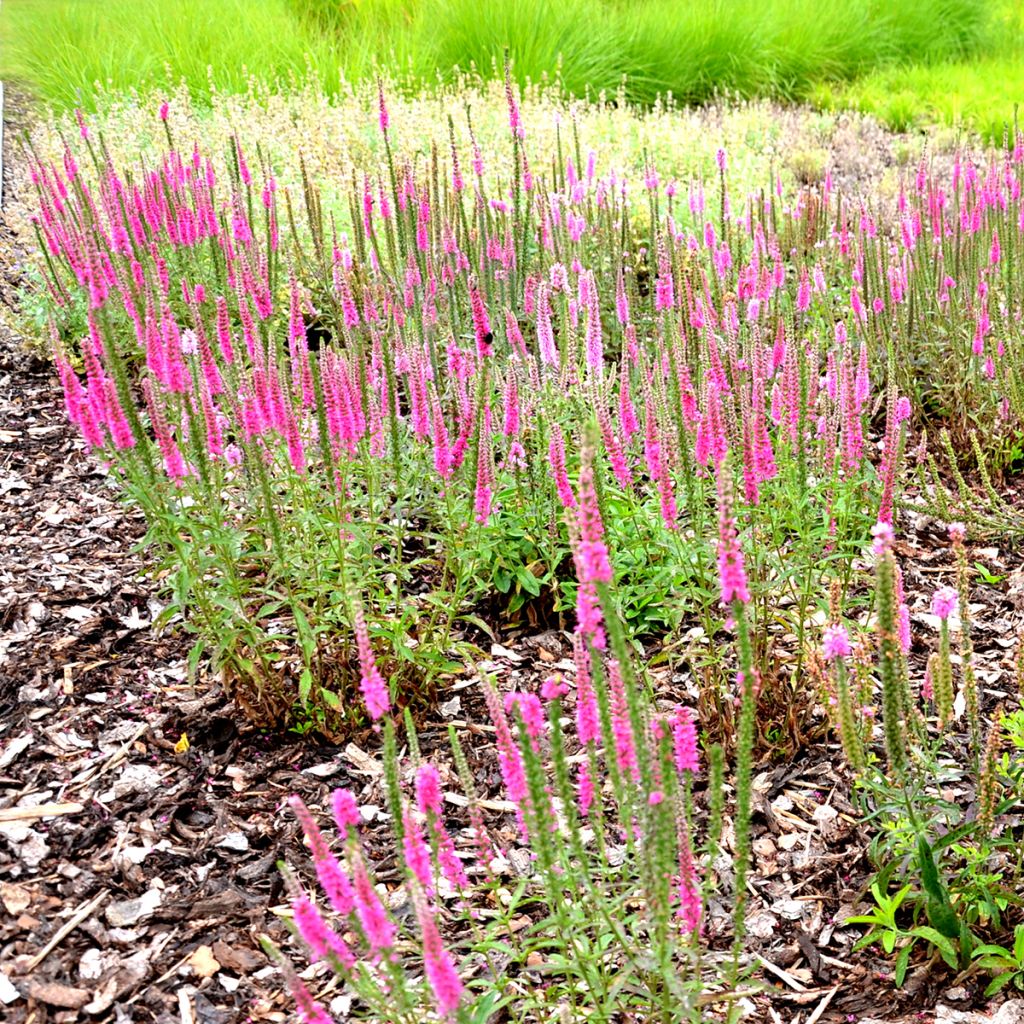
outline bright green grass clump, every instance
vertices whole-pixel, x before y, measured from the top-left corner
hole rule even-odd
[[[97,82],[114,89],[163,87],[183,77],[198,95],[211,82],[218,90],[238,90],[250,76],[272,83],[310,74],[328,89],[337,88],[342,75],[352,81],[373,73],[378,61],[418,82],[449,77],[456,67],[490,73],[508,46],[520,81],[556,78],[570,93],[615,92],[625,77],[629,99],[647,104],[666,92],[683,101],[702,102],[719,92],[803,99],[820,81],[843,81],[889,66],[962,59],[978,52],[989,40],[990,6],[976,0],[921,0],[914,4],[880,5],[872,0],[610,0],[493,0],[485,4],[472,0],[182,0],[7,0],[0,15],[3,74],[27,81],[42,99],[61,107],[91,104]]]
[[[1012,133],[1016,107],[1024,98],[1024,64],[1019,57],[996,57],[978,62],[959,61],[926,66],[877,71],[849,85],[820,87],[813,95],[814,102],[830,108],[852,107],[875,116],[896,130],[902,131],[936,122],[969,125],[993,143],[998,143],[1008,129]]]
[[[978,131],[991,142],[998,143],[1007,129],[1013,127],[1016,106],[1024,99],[1024,2],[1020,0],[1001,0],[993,5],[992,24],[992,44],[973,60],[961,58],[875,68],[852,82],[826,82],[816,86],[809,97],[818,105],[830,108],[853,107],[877,117],[893,128],[901,131],[938,122],[950,125],[966,125]]]
[[[333,42],[296,17],[286,0],[173,0],[14,0],[0,9],[0,68],[5,76],[25,80],[42,100],[57,107],[90,106],[98,83],[108,91],[144,89],[180,79],[225,91],[244,91],[250,74],[266,81],[310,74],[337,82],[337,59]]]

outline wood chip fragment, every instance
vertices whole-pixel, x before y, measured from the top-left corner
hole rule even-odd
[[[35,806],[5,808],[0,810],[0,822],[37,820],[43,818],[60,816],[80,812],[85,809],[83,804],[74,802],[40,804]]]

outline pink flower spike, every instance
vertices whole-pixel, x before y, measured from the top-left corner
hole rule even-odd
[[[822,656],[827,660],[842,659],[850,656],[852,651],[847,630],[842,624],[834,624],[826,627],[823,633]]]
[[[894,541],[894,533],[890,524],[878,521],[872,529],[872,535],[873,539],[872,549],[875,555],[880,557],[890,550]]]
[[[957,613],[958,605],[958,592],[954,587],[945,586],[935,592],[932,599],[932,613],[937,616],[940,620],[945,621]]]
[[[375,952],[380,950],[389,948],[394,944],[396,931],[370,879],[361,857],[356,857],[353,866],[353,878],[355,897],[355,908],[368,943]]]
[[[353,617],[353,626],[358,650],[361,674],[360,688],[369,714],[375,722],[390,711],[390,701],[387,686],[377,668],[361,604],[357,600],[354,604]]]
[[[332,795],[332,807],[334,819],[339,832],[342,836],[346,835],[349,828],[358,826],[360,819],[358,806],[355,796],[350,790],[340,788],[335,790]]]
[[[732,512],[731,490],[727,478],[728,468],[719,468],[719,529],[718,562],[721,590],[721,603],[728,608],[734,600],[746,604],[751,600],[742,550],[739,541],[736,522]]]
[[[450,955],[444,947],[433,912],[421,895],[416,898],[417,917],[423,941],[424,968],[428,983],[434,996],[438,1012],[443,1018],[450,1018],[458,1007],[463,995],[463,986]]]
[[[699,757],[696,726],[688,710],[684,707],[679,707],[674,716],[672,724],[673,728],[674,756],[676,768],[680,775],[687,773],[696,774],[699,770]]]
[[[313,953],[314,960],[329,960],[334,957],[346,968],[352,968],[355,964],[355,957],[348,946],[324,921],[316,907],[308,897],[300,896],[292,901],[293,920],[301,938]]]
[[[443,806],[443,797],[438,770],[433,764],[424,763],[418,771],[415,785],[418,810],[425,814],[429,813],[440,814]]]
[[[546,679],[542,685],[541,690],[541,695],[544,699],[549,701],[562,698],[569,692],[569,688],[559,673]]]

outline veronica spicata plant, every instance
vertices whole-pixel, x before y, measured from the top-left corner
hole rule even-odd
[[[578,579],[574,687],[558,674],[546,678],[538,691],[500,694],[493,679],[483,680],[505,800],[527,864],[513,893],[506,888],[507,861],[488,832],[481,798],[454,726],[448,733],[468,829],[452,832],[438,766],[423,759],[408,717],[410,759],[397,761],[393,723],[387,720],[385,787],[400,874],[399,887],[386,895],[390,907],[407,906],[410,914],[392,915],[369,876],[356,799],[346,789],[334,792],[332,802],[340,849],[336,854],[301,799],[290,800],[308,842],[321,896],[314,899],[290,871],[291,925],[315,961],[325,961],[345,982],[357,1016],[398,1021],[435,1017],[479,1022],[500,1011],[515,1019],[614,1019],[625,1013],[663,1022],[704,1020],[709,1005],[732,1006],[740,993],[734,986],[748,966],[742,959],[746,865],[748,861],[755,677],[746,622],[750,597],[740,537],[723,475],[718,556],[721,601],[735,622],[736,689],[742,710],[737,748],[733,902],[736,958],[722,978],[705,959],[705,914],[721,840],[723,763],[721,747],[711,749],[709,828],[696,828],[694,784],[703,773],[695,717],[683,705],[663,710],[654,703],[648,682],[633,664],[615,607],[611,563],[597,492],[592,449],[587,445],[568,518]],[[267,947],[285,969],[303,1020],[320,1024],[328,1019],[277,948]],[[525,916],[529,924],[516,930],[512,922]],[[574,689],[574,720],[567,715]]]
[[[939,586],[932,595],[931,608],[940,637],[917,686],[908,659],[911,648],[910,618],[890,524],[879,522],[874,531],[877,588],[875,649],[884,758],[874,754],[875,699],[869,641],[853,649],[846,625],[838,621],[825,629],[821,656],[831,667],[834,718],[848,761],[856,773],[865,818],[875,829],[870,851],[878,872],[871,883],[876,909],[848,920],[871,926],[858,945],[879,941],[888,953],[897,952],[895,981],[902,986],[916,944],[935,951],[952,969],[966,970],[974,958],[982,969],[1000,970],[1012,962],[1012,954],[998,947],[1019,911],[1022,864],[1016,839],[1004,816],[1020,802],[1022,769],[1019,755],[999,756],[1005,744],[1002,708],[995,708],[985,733],[978,705],[966,571],[965,526],[956,522],[948,528],[956,565],[957,586]],[[952,633],[959,635],[959,667],[954,666]],[[1010,981],[1013,975],[994,977],[990,992]],[[962,735],[954,728],[959,719],[966,725]]]
[[[60,163],[33,161],[39,246],[67,412],[90,449],[147,517],[153,560],[169,582],[170,607],[197,635],[193,664],[205,653],[252,718],[337,732],[364,715],[358,689],[369,652],[391,700],[429,702],[438,682],[474,658],[486,633],[510,625],[566,624],[577,600],[570,531],[563,516],[582,454],[582,423],[596,421],[600,496],[612,545],[611,570],[626,624],[675,650],[680,628],[699,623],[709,641],[724,623],[714,583],[721,467],[726,465],[738,515],[755,538],[750,566],[752,622],[785,619],[802,660],[806,625],[832,579],[847,593],[860,544],[871,522],[890,520],[916,420],[923,424],[950,411],[905,370],[922,363],[955,367],[933,385],[961,377],[974,414],[998,432],[1017,421],[1018,351],[1012,290],[1020,146],[985,169],[965,153],[947,190],[923,170],[884,217],[823,183],[794,197],[732,194],[727,153],[718,153],[716,182],[663,182],[652,164],[637,182],[600,167],[569,132],[552,167],[531,164],[529,133],[509,81],[507,151],[483,153],[469,121],[421,163],[396,159],[386,94],[377,94],[379,162],[328,192],[279,190],[273,169],[236,139],[223,156],[176,139],[172,108],[157,112],[168,145],[156,165],[115,168],[85,122]],[[770,633],[755,627],[749,636],[761,707],[790,707],[800,687],[780,693]],[[712,694],[726,690],[730,672],[710,647],[700,655]],[[885,402],[883,458],[873,459],[872,418]]]

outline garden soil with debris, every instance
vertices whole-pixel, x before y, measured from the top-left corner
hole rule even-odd
[[[15,325],[25,250],[0,214],[0,635],[0,1020],[16,1022],[170,1022],[205,1024],[293,1019],[279,974],[260,950],[259,935],[290,942],[273,909],[283,903],[283,884],[275,862],[286,858],[303,874],[309,869],[294,820],[281,805],[295,791],[321,811],[332,786],[352,786],[364,804],[368,845],[390,890],[395,873],[377,736],[366,732],[337,747],[263,733],[242,723],[212,678],[186,679],[187,637],[173,630],[157,634],[150,625],[162,610],[157,582],[145,580],[135,546],[144,532],[141,517],[118,503],[112,488],[64,419],[60,390],[48,364],[25,351]],[[1024,1002],[1012,1000],[981,1013],[980,981],[956,989],[942,966],[919,964],[900,993],[893,988],[890,962],[850,950],[860,932],[840,924],[863,898],[868,866],[837,747],[810,746],[793,763],[760,766],[755,774],[754,859],[747,926],[762,960],[763,990],[749,999],[749,1019],[761,1021],[1024,1021]],[[1024,609],[1020,554],[994,547],[978,557],[1007,577],[998,589],[977,587],[976,646],[986,711],[1012,690],[1011,644]],[[442,698],[443,713],[421,724],[421,746],[444,761],[448,720],[472,735],[472,765],[483,794],[496,795],[499,786],[486,726],[478,680],[466,678]],[[504,690],[533,685],[553,667],[572,671],[570,638],[551,632],[531,637],[505,637],[479,669],[493,672]],[[913,545],[902,549],[908,592],[917,595],[915,625],[928,630],[926,603],[938,570],[949,572],[949,556],[937,531],[922,523]],[[496,801],[488,823],[498,845],[508,848],[508,872],[530,871],[511,816]],[[711,905],[707,928],[725,954],[728,908]],[[325,971],[306,972],[326,1003],[340,995]],[[5,205],[16,187],[11,147],[5,162]],[[661,679],[664,696],[683,696],[683,682]]]

